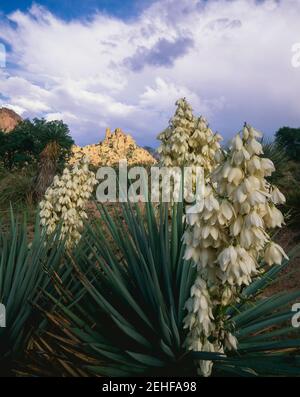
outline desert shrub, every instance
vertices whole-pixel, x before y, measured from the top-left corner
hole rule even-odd
[[[5,209],[9,208],[10,205],[20,208],[24,208],[32,203],[32,195],[33,183],[34,171],[29,168],[18,171],[10,172],[6,170],[0,170],[0,208]]]

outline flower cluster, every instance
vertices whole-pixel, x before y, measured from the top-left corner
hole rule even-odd
[[[200,183],[198,169],[202,167],[204,177],[210,173],[216,166],[218,160],[221,156],[220,143],[222,139],[219,134],[214,134],[207,122],[201,115],[199,118],[194,117],[191,106],[188,103],[184,97],[176,102],[177,108],[174,116],[169,123],[169,127],[157,137],[161,141],[161,145],[158,149],[161,159],[162,166],[167,167],[174,167],[173,178],[175,184],[170,188],[174,199],[180,191],[180,186],[182,182],[180,172],[175,171],[175,167],[190,167],[189,173],[185,175],[184,186],[184,196],[189,203],[194,199],[197,183]]]
[[[275,187],[268,183],[266,179],[274,170],[274,166],[271,160],[262,157],[262,147],[258,140],[260,134],[249,125],[245,125],[241,135],[237,134],[228,153],[224,157],[221,163],[212,173],[209,181],[205,187],[203,211],[196,213],[191,208],[187,210],[187,222],[189,226],[184,235],[186,246],[185,259],[193,259],[197,267],[197,278],[191,292],[190,298],[185,305],[188,313],[185,319],[185,327],[189,330],[187,345],[189,349],[205,351],[209,342],[209,351],[215,351],[219,352],[225,349],[236,349],[237,341],[224,324],[226,319],[223,308],[238,300],[241,291],[241,287],[249,284],[255,276],[262,272],[259,262],[262,257],[268,265],[279,264],[286,255],[280,246],[272,242],[267,229],[283,226],[284,221],[282,213],[276,208],[276,204],[281,204],[285,202],[283,194]],[[210,362],[200,362],[201,373],[206,376],[210,374],[212,366]]]
[[[157,137],[161,141],[161,145],[158,149],[158,152],[161,156],[162,164],[167,167],[174,166],[182,166],[187,165],[200,166],[209,171],[213,169],[216,163],[215,157],[216,153],[220,148],[220,144],[221,136],[218,134],[214,134],[203,117],[195,118],[193,114],[192,109],[184,97],[176,102],[177,108],[174,117],[170,120],[169,127]]]
[[[40,211],[41,225],[46,228],[47,235],[53,234],[61,221],[61,238],[66,238],[66,245],[69,249],[81,239],[81,230],[83,226],[83,221],[87,216],[85,209],[87,202],[90,198],[94,187],[97,181],[93,172],[89,170],[89,163],[88,158],[84,157],[71,168],[65,168],[61,176],[55,176],[52,184],[47,190],[44,198],[40,204]]]
[[[174,166],[182,166],[189,162],[189,146],[188,141],[194,130],[195,126],[195,117],[193,116],[192,109],[185,99],[180,99],[176,102],[177,108],[174,116],[169,123],[169,127],[158,136],[158,138],[162,143],[157,152],[161,155],[162,164],[167,167]]]

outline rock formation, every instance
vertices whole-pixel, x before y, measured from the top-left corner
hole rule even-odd
[[[156,161],[152,155],[146,150],[138,146],[132,137],[126,134],[118,127],[113,134],[109,128],[107,127],[104,140],[98,144],[94,144],[81,147],[75,145],[72,149],[71,164],[75,162],[83,155],[89,156],[91,163],[96,166],[101,166],[106,165],[110,166],[116,164],[121,160],[126,159],[129,165],[140,164],[144,164],[151,165],[156,163]]]
[[[0,108],[0,130],[6,132],[10,132],[16,127],[18,123],[22,121],[22,118],[16,113],[12,110],[7,108],[2,107],[4,108]]]

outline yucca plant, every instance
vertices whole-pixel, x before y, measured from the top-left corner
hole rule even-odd
[[[32,303],[37,299],[39,288],[50,286],[51,277],[44,270],[47,263],[51,263],[51,267],[55,268],[58,264],[63,251],[63,245],[56,241],[45,240],[45,236],[41,232],[37,221],[35,229],[31,237],[25,217],[23,222],[19,222],[14,216],[11,210],[11,216],[10,223],[5,225],[0,225],[0,303],[4,305],[6,309],[6,327],[0,328],[0,375],[6,374],[11,375],[16,366],[16,361],[22,358],[33,330],[40,325],[41,317],[38,311],[32,307]]]
[[[233,328],[239,343],[237,352],[220,355],[212,353],[191,353],[186,351],[184,344],[186,333],[183,329],[184,306],[195,276],[195,270],[190,262],[183,261],[183,250],[182,235],[184,227],[182,223],[182,206],[174,205],[170,222],[167,208],[161,207],[157,220],[152,204],[147,204],[144,212],[138,207],[124,204],[120,212],[110,215],[105,206],[100,208],[100,218],[93,226],[89,224],[78,248],[65,266],[73,269],[74,278],[67,286],[58,281],[55,294],[44,291],[44,297],[54,304],[53,310],[43,310],[48,322],[47,330],[36,335],[32,350],[32,358],[38,373],[50,375],[89,376],[99,375],[118,376],[151,375],[196,375],[195,359],[209,359],[215,362],[213,374],[249,376],[262,375],[295,375],[300,373],[298,354],[300,339],[292,337],[298,331],[289,324],[293,313],[287,304],[300,297],[300,291],[278,294],[269,298],[263,298],[262,293],[288,264],[288,260],[268,270],[243,291],[240,303],[228,310],[228,325]],[[290,259],[299,252],[296,247],[290,254]]]
[[[157,220],[152,204],[147,204],[144,213],[138,205],[132,206],[126,204],[112,217],[105,206],[99,208],[101,219],[88,227],[69,265],[77,278],[77,283],[71,283],[67,290],[65,285],[57,283],[57,294],[50,294],[45,291],[43,295],[55,305],[54,311],[44,311],[51,324],[47,331],[37,337],[36,342],[44,352],[43,357],[47,356],[54,372],[58,367],[61,372],[70,375],[114,375],[165,374],[190,375],[194,368],[190,359],[190,366],[186,362],[186,352],[183,346],[186,332],[182,329],[182,322],[185,312],[184,307],[194,275],[194,269],[189,262],[183,260],[182,224],[183,210],[182,205],[173,206],[171,224],[168,209],[162,206]],[[41,366],[49,372],[50,365],[41,362]],[[37,354],[33,354],[33,360],[38,361]]]

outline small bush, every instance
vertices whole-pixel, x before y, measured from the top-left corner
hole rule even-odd
[[[2,170],[2,173],[0,170],[0,208],[8,208],[11,204],[15,207],[25,207],[32,204],[33,172],[28,169],[24,170],[10,172]]]

